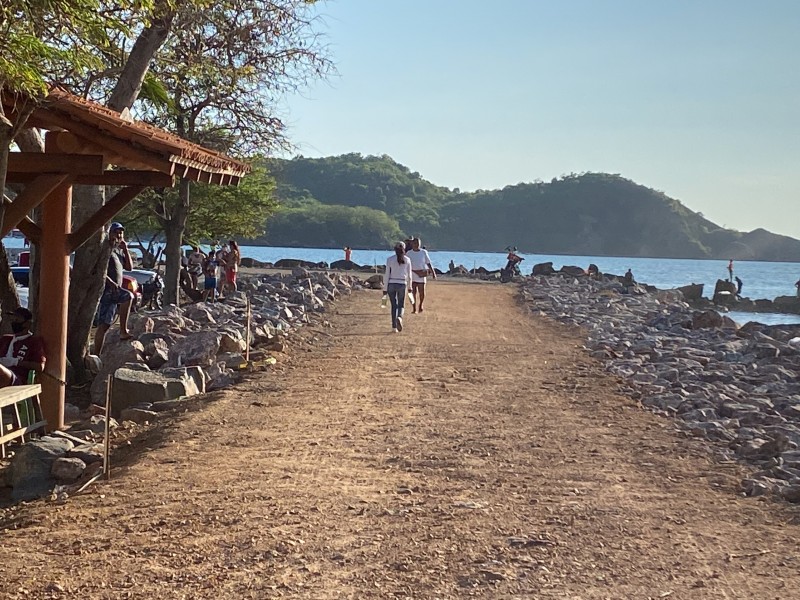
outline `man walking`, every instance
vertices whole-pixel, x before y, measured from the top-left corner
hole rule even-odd
[[[106,334],[118,312],[120,321],[120,340],[126,340],[132,338],[127,326],[133,295],[123,287],[123,270],[129,270],[133,268],[132,258],[124,238],[124,228],[121,223],[115,222],[109,227],[108,242],[111,247],[105,283],[105,288],[100,300],[98,311],[98,324],[95,336],[94,347],[94,354],[100,355]]]
[[[428,273],[436,280],[436,274],[427,251],[421,247],[421,239],[414,237],[411,241],[412,247],[411,251],[407,253],[411,263],[412,273],[412,294],[415,300],[412,313],[423,312],[424,309],[425,291]]]

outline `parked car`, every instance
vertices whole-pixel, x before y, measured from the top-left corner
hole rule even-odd
[[[28,288],[29,286],[29,278],[30,266],[15,266],[11,268],[12,274],[16,284],[23,287]]]
[[[160,276],[157,272],[143,269],[135,269],[128,271],[124,271],[124,278],[131,278],[136,282],[135,301],[134,306],[146,308],[161,308],[163,295],[163,282]],[[126,290],[131,288],[126,286]]]

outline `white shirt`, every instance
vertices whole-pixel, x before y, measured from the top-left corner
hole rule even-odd
[[[406,254],[404,262],[400,264],[397,259],[397,255],[392,255],[387,259],[383,282],[383,289],[386,290],[389,283],[393,283],[405,285],[410,288],[411,286],[411,262]]]
[[[406,255],[411,261],[411,265],[412,271],[424,270],[427,271],[431,262],[427,250],[421,249],[417,250],[411,250]],[[416,273],[412,273],[414,283],[415,282],[426,282],[426,277],[417,275]]]

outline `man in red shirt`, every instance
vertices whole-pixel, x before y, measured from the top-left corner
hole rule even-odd
[[[13,334],[5,335],[0,338],[0,388],[12,385],[23,385],[27,383],[29,371],[42,372],[46,362],[44,345],[41,337],[33,335],[30,330],[32,322],[32,314],[27,308],[19,307],[14,312],[5,313],[11,317],[11,323]]]

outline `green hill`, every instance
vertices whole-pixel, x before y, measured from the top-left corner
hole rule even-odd
[[[282,209],[268,225],[266,235],[255,242],[274,245],[372,248],[385,247],[405,235],[420,234],[428,248],[473,251],[498,251],[512,243],[526,253],[800,261],[800,241],[759,229],[746,233],[721,228],[667,195],[617,175],[594,173],[566,176],[549,182],[523,183],[496,190],[482,190],[467,193],[436,186],[389,157],[351,154],[321,158],[269,159],[265,165],[277,182],[276,193]]]

